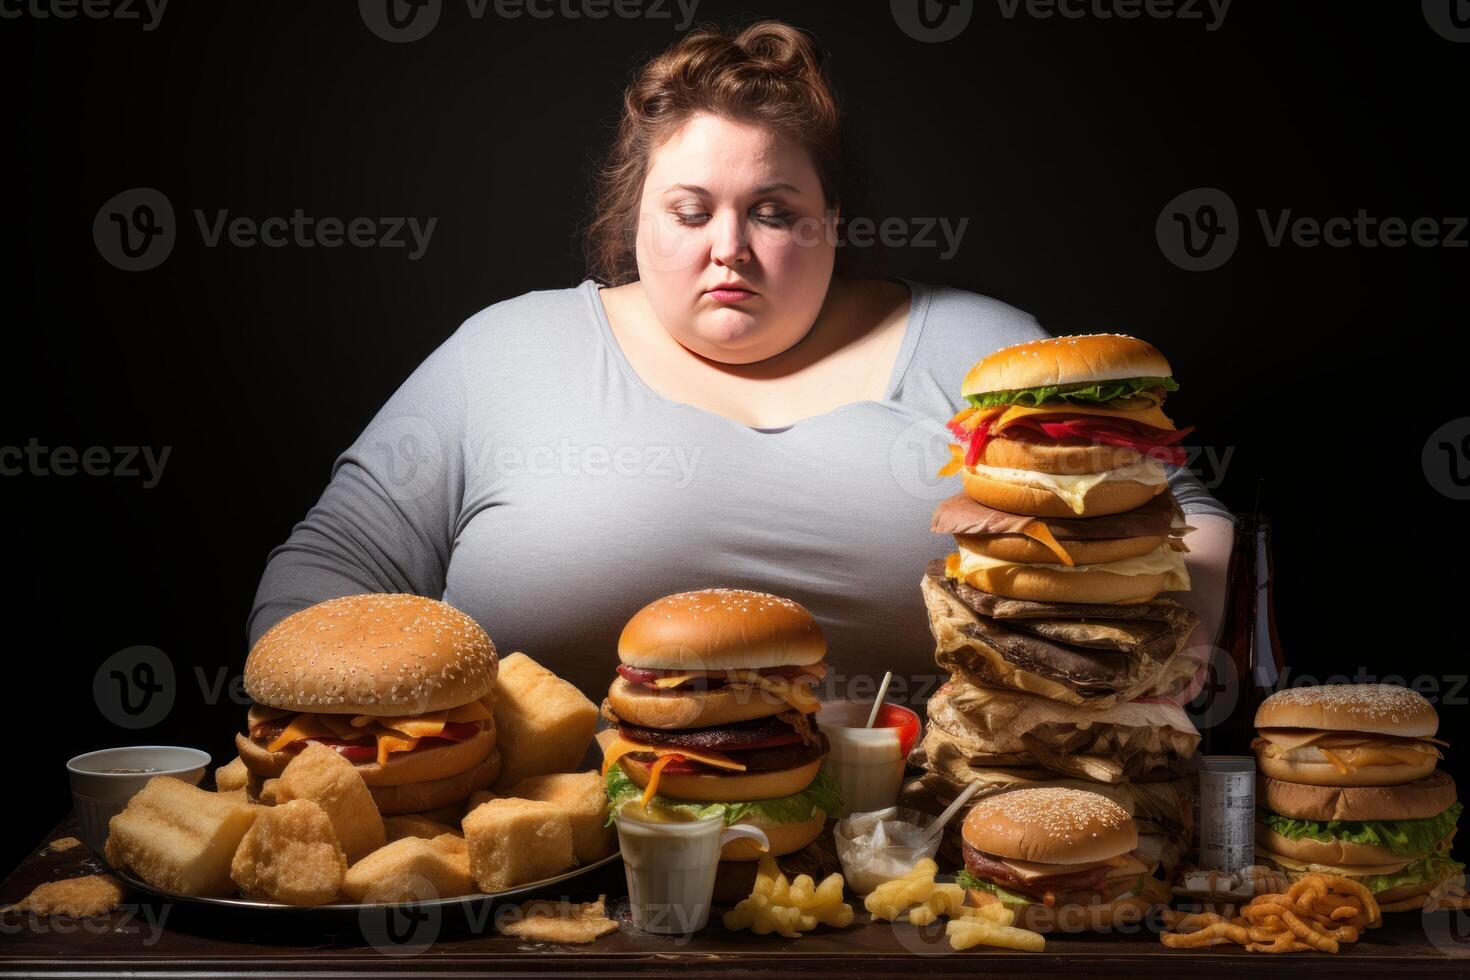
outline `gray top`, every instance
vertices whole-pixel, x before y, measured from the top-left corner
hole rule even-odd
[[[327,598],[358,592],[409,592],[441,598],[472,615],[505,653],[523,650],[596,697],[612,678],[620,628],[644,604],[666,594],[712,586],[749,588],[794,598],[813,612],[827,636],[834,680],[895,670],[895,696],[928,694],[903,687],[903,675],[931,677],[936,673],[919,584],[927,561],[952,551],[952,538],[928,531],[935,502],[959,490],[959,479],[934,477],[948,457],[945,421],[959,408],[962,377],[977,359],[1000,347],[1048,335],[1031,316],[980,294],[910,282],[912,303],[904,337],[882,400],[850,403],[778,429],[758,429],[661,396],[639,378],[615,341],[594,282],[574,288],[536,292],[498,303],[472,317],[413,373],[337,463],[320,501],[269,558],[248,625],[251,644],[282,616]],[[1169,480],[1185,512],[1229,515],[1192,474],[1177,468]]]

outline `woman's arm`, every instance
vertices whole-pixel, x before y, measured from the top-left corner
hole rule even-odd
[[[1185,654],[1204,663],[1210,659],[1210,648],[1216,637],[1225,606],[1229,562],[1234,542],[1233,515],[1218,501],[1192,472],[1182,467],[1169,467],[1170,488],[1194,530],[1184,538],[1189,550],[1184,559],[1191,581],[1191,590],[1169,594],[1199,617],[1199,622],[1184,645]],[[1185,700],[1192,699],[1196,690],[1191,686]],[[1196,684],[1204,682],[1204,673],[1196,677]]]
[[[326,491],[285,542],[271,552],[248,620],[248,640],[251,645],[273,624],[293,612],[329,598],[363,592],[404,592],[439,598],[443,594],[455,524],[463,496],[464,472],[462,448],[466,414],[461,331],[435,351],[388,401],[349,450],[337,459]]]

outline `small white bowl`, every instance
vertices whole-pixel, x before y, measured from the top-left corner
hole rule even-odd
[[[85,753],[70,759],[67,764],[74,805],[79,818],[82,841],[99,856],[103,854],[111,817],[122,811],[132,796],[138,792],[155,776],[168,775],[194,785],[200,783],[211,760],[210,755],[202,750],[184,747],[151,745],[111,748]],[[111,772],[116,769],[141,769],[147,772]]]

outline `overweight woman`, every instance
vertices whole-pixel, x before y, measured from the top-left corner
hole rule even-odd
[[[933,477],[948,457],[943,423],[961,407],[961,380],[974,361],[1002,347],[1048,335],[1032,317],[992,298],[941,286],[837,275],[836,219],[849,197],[839,113],[812,40],[788,25],[765,21],[731,36],[712,31],[690,33],[640,71],[625,94],[621,123],[599,180],[598,208],[589,232],[590,278],[573,288],[534,292],[493,305],[468,320],[408,378],[336,466],[320,501],[269,558],[249,623],[250,642],[295,609],[350,592],[406,592],[441,598],[475,617],[504,653],[522,649],[598,698],[613,676],[620,628],[647,602],[670,593],[714,586],[749,588],[793,598],[810,608],[828,637],[832,687],[859,694],[890,668],[899,700],[921,698],[938,675],[919,586],[927,562],[952,550],[953,539],[929,532],[931,510],[960,483]],[[1181,468],[1169,480],[1193,527],[1187,560],[1194,591],[1176,596],[1203,618],[1190,645],[1207,644],[1219,619],[1231,533],[1229,513]]]

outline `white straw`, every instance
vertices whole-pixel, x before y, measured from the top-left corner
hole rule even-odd
[[[926,841],[931,839],[942,831],[944,827],[956,813],[980,787],[980,782],[972,782],[938,818],[925,834],[922,840]]]
[[[878,690],[876,699],[867,721],[865,728],[872,728],[885,698],[887,690],[893,677],[892,671],[886,672],[882,682]]]

